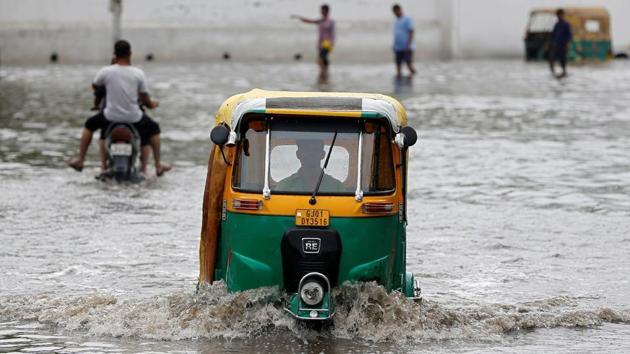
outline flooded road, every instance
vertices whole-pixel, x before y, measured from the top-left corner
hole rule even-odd
[[[287,353],[438,352],[627,352],[630,348],[630,92],[630,62],[619,61],[600,66],[572,68],[566,81],[552,79],[545,66],[512,61],[472,61],[447,63],[423,63],[413,81],[394,82],[392,65],[333,65],[329,90],[377,92],[396,95],[408,110],[411,124],[419,131],[420,141],[412,150],[409,194],[408,267],[421,280],[424,302],[420,306],[372,285],[342,287],[335,296],[341,305],[332,327],[318,333],[295,323],[282,310],[277,289],[265,289],[229,295],[221,283],[195,293],[201,208],[213,115],[227,96],[254,88],[317,91],[315,66],[309,63],[252,64],[238,63],[143,65],[153,95],[162,104],[152,115],[163,125],[163,159],[176,166],[167,176],[134,186],[104,184],[93,179],[98,171],[96,146],[91,147],[88,166],[79,174],[65,166],[64,161],[76,154],[81,128],[91,104],[90,82],[98,66],[1,67],[0,78],[0,351],[47,352],[264,352]]]

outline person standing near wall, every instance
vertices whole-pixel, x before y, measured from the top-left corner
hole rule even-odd
[[[572,32],[570,24],[564,18],[564,9],[557,9],[556,14],[558,19],[552,31],[549,42],[549,50],[548,54],[551,73],[558,78],[567,77],[566,66],[568,47],[572,39]],[[554,63],[557,59],[559,61],[562,69],[562,73],[556,76],[555,71]]]
[[[401,69],[402,62],[405,62],[409,70],[411,75],[414,75],[416,71],[413,65],[413,53],[415,49],[414,36],[414,27],[412,19],[410,17],[403,14],[401,6],[399,4],[395,4],[392,8],[394,14],[396,18],[394,25],[394,43],[393,47],[397,72],[397,77],[400,78],[402,74]]]
[[[317,24],[319,29],[318,44],[318,63],[320,67],[319,81],[325,84],[328,80],[329,55],[333,48],[335,39],[335,23],[330,17],[330,8],[326,3],[321,6],[321,13],[322,17],[319,19],[310,19],[297,15],[293,15],[290,17],[298,19],[304,23]]]

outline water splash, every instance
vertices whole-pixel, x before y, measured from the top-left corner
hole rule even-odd
[[[413,302],[397,292],[387,293],[384,288],[373,283],[359,284],[346,284],[336,289],[333,295],[337,305],[337,313],[330,327],[318,333],[291,318],[282,308],[282,292],[277,288],[264,288],[229,294],[223,282],[215,285],[204,287],[197,293],[178,292],[173,294],[142,299],[122,299],[112,295],[99,294],[80,296],[55,297],[46,295],[24,296],[8,296],[0,298],[0,318],[21,321],[35,321],[55,327],[63,331],[81,331],[94,336],[133,337],[162,340],[199,339],[229,339],[254,337],[262,335],[288,334],[303,340],[317,336],[378,342],[396,342],[401,343],[452,340],[500,340],[503,334],[526,329],[565,327],[592,327],[607,323],[630,323],[630,311],[605,308],[583,309],[577,299],[569,297],[556,297],[514,305],[497,304],[452,308],[433,300],[425,300],[421,303]]]

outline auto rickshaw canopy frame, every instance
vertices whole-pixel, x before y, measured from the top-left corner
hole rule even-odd
[[[331,92],[298,92],[272,91],[255,89],[245,93],[234,95],[223,102],[216,115],[215,125],[226,124],[231,130],[235,131],[244,115],[248,113],[279,114],[292,114],[298,116],[342,117],[361,118],[386,118],[389,122],[394,133],[399,132],[401,127],[407,126],[407,115],[403,106],[396,100],[388,96],[379,94]]]

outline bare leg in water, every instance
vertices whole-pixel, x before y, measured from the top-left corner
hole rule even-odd
[[[80,143],[80,150],[79,157],[75,159],[68,161],[68,165],[77,171],[82,171],[84,164],[85,158],[90,144],[92,139],[93,132],[86,128],[84,128],[81,138]]]
[[[104,172],[107,170],[107,163],[105,147],[105,140],[103,139],[99,139],[99,156],[101,164],[101,171]]]
[[[160,147],[161,143],[159,134],[156,134],[150,137],[150,144],[153,151],[154,158],[156,170],[156,175],[161,176],[172,168],[169,164],[162,164],[160,160]]]
[[[149,155],[151,151],[151,146],[149,145],[143,145],[141,148],[141,153],[140,157],[141,167],[140,171],[144,174],[146,175],[148,162]]]
[[[319,72],[318,82],[322,84],[324,84],[328,82],[328,70],[327,66],[320,57],[318,60],[318,64],[320,68],[320,74]]]
[[[559,78],[563,78],[567,76],[566,67],[566,54],[558,61],[560,61],[562,72],[558,77]],[[565,54],[566,52],[566,50],[565,49]]]
[[[412,61],[407,61],[407,66],[410,72],[410,75],[415,75],[416,71],[413,65]]]

